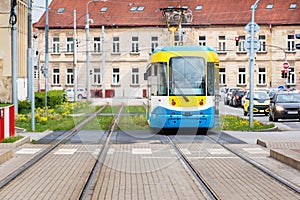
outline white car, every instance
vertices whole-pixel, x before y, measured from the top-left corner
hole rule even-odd
[[[80,99],[87,98],[88,93],[86,89],[84,88],[77,88],[77,98]],[[69,88],[65,90],[68,98],[71,99],[75,98],[74,97],[74,88]]]

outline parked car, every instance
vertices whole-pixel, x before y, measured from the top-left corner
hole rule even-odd
[[[231,95],[234,90],[239,89],[243,89],[239,87],[230,87],[232,88],[228,88],[228,90],[224,97],[224,103],[225,105],[229,105],[231,99]]]
[[[269,109],[270,99],[266,91],[253,91],[253,113],[258,114],[263,114],[268,115],[269,113]],[[245,98],[244,107],[244,116],[245,116],[249,113],[250,101],[250,92],[247,92],[247,94]]]
[[[88,93],[86,89],[84,88],[77,88],[77,98],[80,99],[87,98]],[[75,98],[74,97],[74,88],[69,88],[65,90],[68,98],[71,99]]]
[[[232,92],[231,99],[229,105],[236,107],[240,107],[242,103],[242,98],[245,94],[247,92],[243,89],[237,89],[239,90],[235,90]]]
[[[272,121],[277,122],[279,118],[280,119],[298,119],[300,122],[300,93],[296,91],[295,92],[285,91],[280,91],[275,94],[271,100],[269,105],[270,109],[269,116],[269,121]]]
[[[221,87],[220,90],[220,94],[222,99],[224,99],[225,96],[229,88],[227,87]]]

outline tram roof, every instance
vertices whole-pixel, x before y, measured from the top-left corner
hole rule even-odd
[[[158,47],[154,49],[152,53],[160,52],[164,52],[171,51],[169,52],[176,51],[211,51],[216,52],[216,50],[214,48],[206,46],[166,46],[162,47]]]

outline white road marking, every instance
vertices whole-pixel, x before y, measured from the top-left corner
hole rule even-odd
[[[21,149],[14,154],[34,154],[41,150],[41,148],[23,148]]]

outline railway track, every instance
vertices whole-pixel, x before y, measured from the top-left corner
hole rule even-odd
[[[103,163],[105,159],[109,148],[109,144],[112,133],[116,130],[119,119],[120,121],[120,116],[122,112],[123,108],[123,104],[122,104],[117,114],[118,115],[115,115],[111,125],[110,126],[110,127],[107,134],[106,133],[106,138],[103,146],[100,152],[97,157],[97,159],[90,174],[82,191],[79,199],[83,200],[87,198],[93,182],[98,171],[101,170],[102,166]]]
[[[201,158],[197,158],[197,161],[193,160],[192,155],[190,158],[183,150],[187,147],[181,146],[180,141],[175,141],[175,136],[166,136],[170,144],[175,150],[178,155],[178,157],[186,167],[189,172],[194,178],[197,182],[204,190],[206,192],[210,199],[226,199],[226,197],[221,193],[225,192],[217,189],[216,185],[212,184],[212,181],[218,182],[217,177],[214,178],[214,180],[209,180],[207,175],[213,171],[213,168],[217,169],[226,168],[223,162],[218,163],[217,159],[212,163],[215,163],[211,166],[211,169],[205,169],[205,172],[203,172],[203,166],[210,166],[205,164],[201,167],[199,163],[201,162]],[[237,163],[237,158],[242,161],[238,162],[246,162],[248,166],[247,168],[254,171],[259,171],[259,174],[265,174],[266,176],[260,175],[265,178],[269,176],[269,183],[273,183],[277,182],[276,187],[281,188],[277,190],[281,190],[287,192],[287,194],[290,192],[299,197],[294,199],[300,198],[300,188],[287,180],[279,176],[274,172],[273,172],[257,162],[249,158],[233,148],[223,142],[218,141],[208,136],[204,136],[213,143],[211,144],[216,144],[220,146],[217,150],[220,151],[223,147],[224,151],[228,151],[237,157],[228,157],[228,159],[234,159],[234,163]],[[232,181],[229,179],[227,183],[229,185],[235,185],[239,178],[240,177],[236,176]],[[237,169],[231,168],[233,169],[228,169],[230,174]],[[206,159],[207,163],[209,159],[213,160],[213,157]],[[249,181],[242,176],[243,181]],[[265,180],[259,180],[257,182],[262,182]],[[231,176],[229,175],[223,174],[224,176]],[[245,171],[244,173],[246,174],[249,172]],[[251,186],[254,187],[260,187],[258,186]],[[222,174],[220,171],[218,174]],[[237,171],[237,175],[240,173]],[[263,192],[261,195],[265,195]],[[246,177],[250,175],[245,175]],[[205,159],[205,156],[202,158]],[[250,182],[247,184],[250,185]],[[236,188],[240,188],[239,186]],[[178,142],[178,144],[175,143]]]
[[[0,182],[0,190],[12,181],[23,173],[28,169],[34,165],[43,158],[62,144],[63,144],[72,137],[85,125],[96,117],[100,113],[105,109],[107,105],[105,105],[95,112],[91,114],[84,120],[78,124],[72,129],[64,132],[57,141],[55,140],[51,143],[49,147],[45,149],[30,160],[8,176]]]

